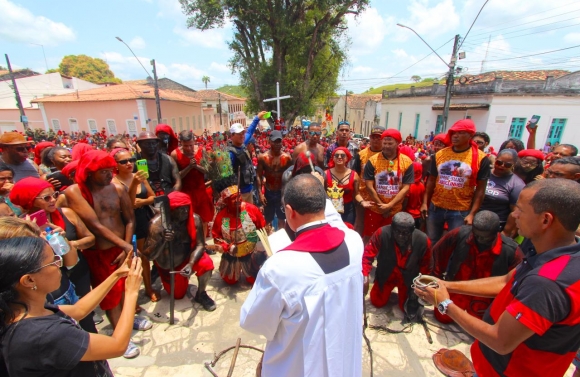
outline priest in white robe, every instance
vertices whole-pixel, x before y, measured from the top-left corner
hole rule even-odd
[[[351,230],[332,227],[328,224],[324,214],[326,197],[322,184],[309,173],[292,178],[285,189],[283,200],[288,225],[296,234],[296,238],[290,245],[276,253],[265,262],[247,299],[242,307],[240,318],[241,327],[251,332],[265,336],[267,341],[262,364],[262,377],[281,376],[344,377],[361,376],[362,370],[363,283],[362,266],[363,243],[359,235]]]

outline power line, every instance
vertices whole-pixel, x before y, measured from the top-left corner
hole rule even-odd
[[[576,46],[572,46],[565,48],[549,51],[538,53],[527,55],[514,57],[499,59],[490,60],[486,60],[486,62],[502,61],[518,59],[522,59],[523,58],[536,56],[548,54],[556,52],[561,51],[572,49],[580,47],[580,45],[574,45]],[[465,61],[466,63],[469,62],[479,62],[477,61]]]
[[[576,24],[567,25],[555,28],[543,30],[515,36],[504,38],[502,39],[506,40],[518,38],[525,36],[544,33],[551,31],[567,28],[575,26],[580,25],[580,23],[576,23]],[[505,34],[509,34],[517,32],[521,32],[521,31],[534,29],[536,28],[527,28],[529,29],[524,29],[512,32]],[[485,41],[485,38],[481,39],[477,40],[479,41]],[[501,34],[503,38],[503,36],[501,33],[500,36]]]

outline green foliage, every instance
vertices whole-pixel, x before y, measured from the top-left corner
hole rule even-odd
[[[421,81],[421,77],[417,75],[413,75],[411,78],[412,81],[416,82],[416,83]]]
[[[236,85],[226,85],[216,89],[216,90],[220,92],[243,98],[247,97],[248,95],[244,88],[242,86]]]
[[[98,58],[94,58],[84,55],[66,55],[59,65],[59,69],[51,69],[46,73],[59,72],[63,75],[78,78],[97,84],[110,83],[121,83],[121,80],[115,77],[114,73],[110,70],[109,65],[103,60]]]
[[[187,23],[188,27],[204,30],[223,26],[226,20],[231,20],[234,32],[233,38],[229,43],[229,48],[235,53],[230,62],[231,69],[240,75],[240,84],[247,93],[247,103],[248,111],[253,112],[275,106],[273,101],[264,104],[263,99],[276,97],[276,82],[280,82],[280,94],[293,96],[282,101],[283,117],[290,122],[299,114],[309,114],[314,112],[315,103],[333,95],[338,86],[337,79],[340,70],[346,61],[347,40],[345,15],[359,13],[369,5],[370,0],[326,0],[308,1],[286,0],[179,0],[185,14],[189,17]]]
[[[51,69],[50,69],[46,71],[46,74],[54,73],[59,72],[59,69],[55,68]]]
[[[210,81],[210,77],[204,75],[201,80],[205,85],[205,87],[207,90],[207,86]]]
[[[382,94],[383,90],[391,91],[397,89],[407,89],[411,87],[411,86],[415,86],[416,88],[430,86],[434,83],[432,81],[430,82],[420,81],[422,82],[414,83],[406,83],[392,84],[384,86],[379,87],[375,89],[371,89],[361,94]]]

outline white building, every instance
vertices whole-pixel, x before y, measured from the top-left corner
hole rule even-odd
[[[352,131],[368,136],[372,128],[377,122],[380,113],[381,103],[381,95],[361,95],[353,94],[346,97],[346,120],[350,123]],[[332,130],[336,129],[339,122],[345,120],[345,96],[341,96],[337,101],[333,109],[333,113]]]
[[[526,142],[529,137],[524,124],[534,115],[540,115],[536,139],[536,148],[539,149],[548,142],[568,143],[580,145],[580,71],[572,73],[565,71],[521,71],[517,72],[491,72],[468,78],[466,85],[457,83],[454,87],[447,124],[449,128],[457,119],[472,118],[479,131],[489,134],[492,146],[497,150],[503,141],[513,137]],[[415,88],[383,92],[380,125],[401,130],[404,139],[409,134],[421,140],[433,130],[436,134],[445,131],[442,126],[442,113],[446,86],[435,84],[431,87]]]

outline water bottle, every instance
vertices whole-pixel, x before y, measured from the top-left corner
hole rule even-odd
[[[63,236],[58,233],[52,234],[47,234],[46,238],[49,244],[53,250],[57,255],[62,256],[66,254],[70,251],[70,247],[68,243]],[[46,229],[47,233],[52,230],[48,227]]]

